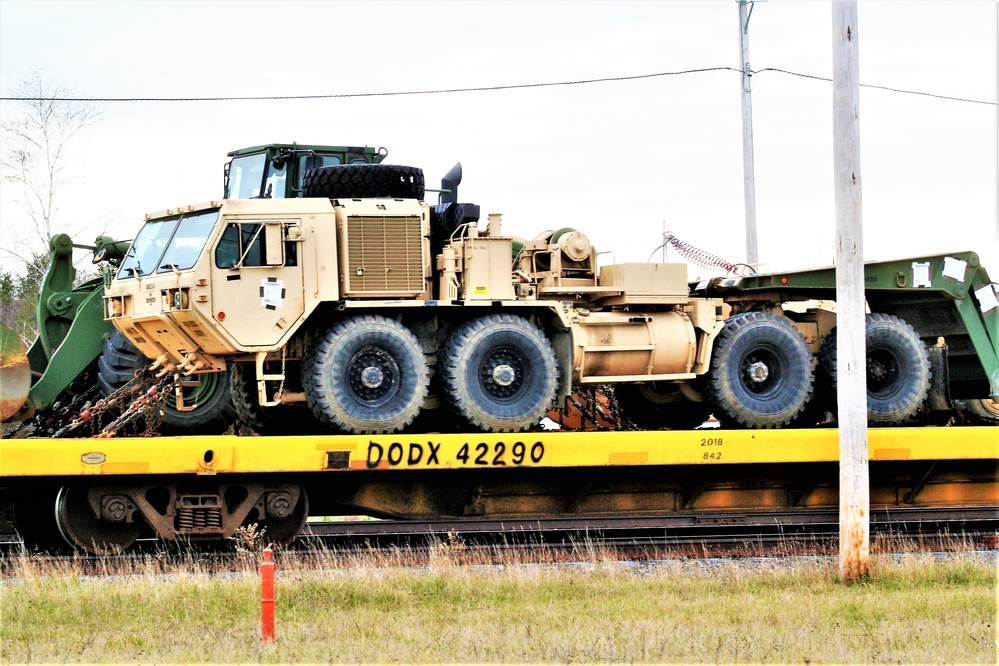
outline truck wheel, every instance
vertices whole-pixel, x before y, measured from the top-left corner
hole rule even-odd
[[[681,430],[690,430],[702,425],[710,416],[710,406],[706,403],[694,402],[683,395],[674,383],[662,382],[650,382],[641,384],[615,384],[614,389],[619,407],[634,424],[643,429],[655,430],[665,428]]]
[[[984,425],[999,425],[999,402],[991,399],[974,399],[972,400],[963,400],[955,401],[954,406],[964,417],[973,423],[978,423]]]
[[[198,405],[192,411],[181,411],[177,409],[176,397],[172,393],[166,397],[164,414],[160,429],[163,434],[222,434],[235,420],[236,414],[230,396],[230,387],[227,372],[198,374],[199,385],[183,388],[184,405]],[[136,370],[146,366],[151,362],[116,328],[105,342],[98,363],[98,381],[102,396],[106,397],[132,379]]]
[[[729,318],[715,342],[706,396],[715,407],[714,415],[724,422],[757,429],[779,427],[790,423],[803,409],[811,394],[814,376],[811,356],[803,337],[788,319],[770,313],[750,312]]]
[[[251,363],[233,363],[231,367],[230,375],[231,395],[238,420],[259,435],[264,436],[293,435],[311,435],[321,433],[324,429],[316,419],[309,407],[304,404],[291,404],[266,407],[259,404],[256,380],[255,365]]]
[[[895,316],[880,313],[866,315],[865,333],[868,422],[870,426],[885,426],[902,424],[916,415],[922,406],[929,392],[931,375],[929,355],[924,344],[914,329],[905,321]],[[836,414],[837,369],[836,328],[825,339],[819,352],[819,375],[824,391],[830,398],[829,410]]]
[[[446,344],[438,366],[445,395],[455,411],[473,426],[487,432],[518,432],[537,425],[550,409],[557,392],[559,375],[552,346],[539,328],[519,316],[504,314],[493,314],[466,323],[457,329]]]
[[[303,193],[305,197],[326,198],[351,198],[384,197],[412,199],[423,199],[425,195],[425,184],[423,172],[420,168],[397,165],[373,164],[352,164],[323,167],[310,170],[305,175],[303,181]]]
[[[314,342],[303,364],[303,384],[308,402],[314,414],[323,424],[354,434],[394,433],[411,424],[421,409],[428,393],[429,370],[426,358],[416,337],[400,323],[379,315],[365,315],[340,322],[328,330]]]

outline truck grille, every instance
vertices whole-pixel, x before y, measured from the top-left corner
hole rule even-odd
[[[348,219],[345,237],[347,252],[344,280],[344,296],[416,296],[424,291],[423,240],[421,232],[421,218],[417,216],[394,217],[372,216],[352,216]]]

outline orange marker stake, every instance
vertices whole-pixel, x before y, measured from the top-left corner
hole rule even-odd
[[[262,594],[261,598],[262,614],[262,638],[265,643],[273,643],[275,634],[274,617],[274,563],[272,559],[272,549],[268,547],[263,550],[263,561],[260,565],[261,585]]]

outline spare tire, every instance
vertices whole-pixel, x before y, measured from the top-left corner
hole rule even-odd
[[[425,195],[425,181],[422,169],[407,166],[376,164],[351,164],[316,168],[306,172],[303,182],[303,193],[306,198],[365,198],[382,197],[412,199],[423,199]]]

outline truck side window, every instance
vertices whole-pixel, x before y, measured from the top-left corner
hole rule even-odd
[[[287,165],[283,166],[278,170],[269,165],[268,167],[264,191],[264,197],[281,198],[285,198]]]
[[[215,249],[215,265],[219,268],[233,268],[239,263],[240,257],[243,257],[242,267],[258,267],[266,265],[265,259],[266,255],[265,235],[260,224],[250,223],[245,224],[235,223],[228,223]],[[297,266],[297,244],[290,241],[284,242],[285,250],[285,266]]]
[[[239,224],[228,224],[220,239],[215,251],[215,265],[219,268],[231,268],[236,265],[241,255],[239,237]]]
[[[307,154],[299,156],[297,184],[297,196],[303,196],[302,187],[305,174],[312,169],[328,166],[333,166],[343,164],[339,156],[326,154]]]

